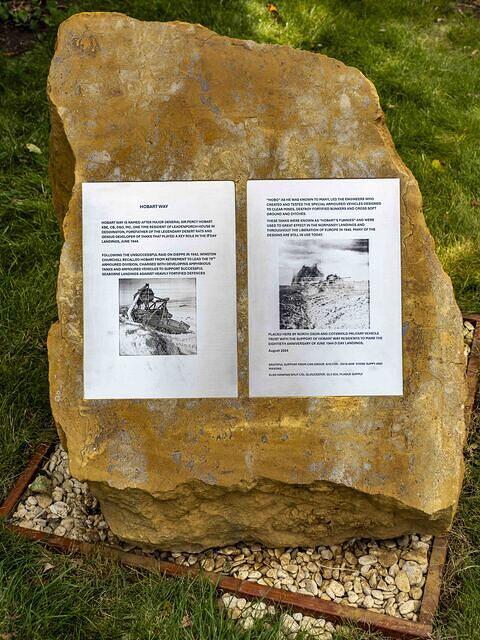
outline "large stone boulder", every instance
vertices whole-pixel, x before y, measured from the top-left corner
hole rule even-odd
[[[395,151],[373,86],[359,71],[320,54],[226,38],[195,24],[140,22],[120,14],[88,13],[74,16],[61,25],[48,83],[52,122],[51,170],[55,207],[65,235],[58,281],[58,321],[50,330],[49,341],[51,405],[61,439],[68,450],[72,474],[90,484],[113,531],[126,540],[173,549],[196,549],[254,539],[271,546],[327,544],[354,536],[388,537],[406,532],[439,533],[451,524],[462,482],[464,364],[460,313],[455,303],[450,280],[442,270],[422,214],[420,193],[416,182]],[[249,399],[247,391],[247,296],[245,192],[247,179],[400,177],[403,260],[404,397]],[[84,401],[82,377],[82,299],[81,182],[86,181],[142,181],[196,179],[235,180],[237,190],[239,399]]]

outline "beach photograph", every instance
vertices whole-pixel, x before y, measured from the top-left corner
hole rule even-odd
[[[369,239],[287,239],[280,246],[278,255],[279,273],[279,329],[314,329],[327,331],[352,330],[364,331],[370,328]]]

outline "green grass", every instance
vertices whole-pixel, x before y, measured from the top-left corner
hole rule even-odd
[[[396,147],[418,180],[423,194],[426,219],[435,238],[440,259],[452,279],[459,304],[465,310],[480,311],[480,53],[480,19],[455,11],[455,3],[442,0],[291,0],[278,3],[281,20],[270,15],[263,0],[127,0],[123,2],[83,0],[76,3],[81,10],[119,10],[144,20],[182,20],[201,23],[225,35],[286,44],[327,54],[359,68],[375,83]],[[0,214],[1,218],[0,271],[0,368],[0,495],[4,495],[35,443],[53,432],[49,407],[45,340],[47,331],[56,314],[54,288],[61,242],[53,211],[47,172],[48,150],[48,113],[45,95],[46,77],[54,43],[54,29],[49,29],[33,50],[16,57],[0,56]],[[275,638],[275,630],[263,626],[251,632],[241,632],[217,613],[212,588],[200,581],[180,582],[144,575],[97,560],[78,562],[49,554],[4,532],[0,534],[0,638],[56,640],[62,638],[141,640],[148,638]],[[448,570],[448,582],[437,623],[436,640],[473,640],[480,637],[480,467],[472,435],[466,484],[453,537],[453,551]],[[39,155],[27,151],[26,143],[35,143],[43,152]],[[56,567],[43,575],[46,556]],[[187,612],[192,624],[182,627],[180,622]]]
[[[212,584],[202,579],[166,579],[151,573],[145,573],[96,558],[67,558],[21,539],[5,530],[0,538],[0,639],[5,640],[155,640],[279,640],[280,621],[278,615],[267,617],[249,631],[242,630],[219,609],[217,596]],[[346,626],[337,636],[338,640],[381,640],[380,634],[368,634]],[[299,634],[296,640],[304,640],[305,636]]]
[[[253,638],[264,640],[272,637],[273,631],[263,624],[253,634],[237,632],[233,621],[219,614],[214,588],[207,581],[178,579],[174,580],[163,579],[154,574],[146,574],[96,559],[68,559],[48,552],[40,547],[4,533],[0,542],[0,638],[18,638],[24,640],[83,640],[92,639],[151,640]],[[278,631],[278,621],[271,622]],[[50,563],[52,569],[44,571]]]

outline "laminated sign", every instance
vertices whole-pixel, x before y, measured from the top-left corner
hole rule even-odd
[[[111,398],[162,398],[237,397],[237,369],[235,235],[235,195],[233,182],[199,182],[117,183],[84,183],[82,193],[83,228],[84,318],[84,395],[86,399]]]
[[[249,181],[247,190],[249,277],[249,380],[251,396],[347,396],[402,395],[402,355],[399,179],[345,179],[341,180],[281,180]]]

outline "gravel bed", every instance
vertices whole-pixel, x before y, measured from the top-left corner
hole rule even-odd
[[[200,568],[206,572],[217,572],[266,585],[312,596],[356,608],[361,608],[417,622],[425,582],[432,537],[413,534],[390,540],[353,539],[342,544],[307,548],[267,548],[258,544],[244,543],[197,553],[186,553],[162,551],[146,552],[123,543],[112,533],[103,517],[97,500],[90,492],[87,484],[78,481],[69,474],[67,453],[58,445],[28,488],[9,522],[18,526],[89,542],[103,542],[133,553],[147,553],[179,565]],[[275,607],[261,602],[248,602],[243,598],[225,592],[220,601],[227,614],[246,629],[251,628],[257,619],[276,614]],[[335,629],[331,623],[299,614],[281,613],[280,619],[284,637],[292,638],[301,631],[319,639],[330,640]],[[464,321],[465,357],[469,356],[475,327],[469,322]]]
[[[320,546],[313,548],[265,548],[258,544],[243,543],[197,553],[158,551],[152,552],[155,556],[184,566],[199,568],[206,572],[218,572],[258,583],[312,596],[356,608],[361,607],[374,611],[415,621],[420,607],[432,537],[413,534],[390,540],[379,541],[363,539],[354,539],[338,545]],[[69,474],[67,453],[58,445],[29,487],[11,518],[12,524],[23,527],[89,542],[104,542],[127,551],[144,552],[120,541],[110,530],[101,513],[98,502],[90,492],[87,484],[78,481]],[[267,613],[262,606],[257,610],[244,605],[242,597],[237,604],[233,595],[225,594],[230,603],[226,608],[227,613],[244,624]],[[286,616],[285,621],[289,629],[300,628],[300,619]],[[323,634],[331,632],[321,627]]]
[[[200,566],[206,571],[217,571],[245,580],[250,580],[258,583],[312,596],[356,608],[361,607],[377,612],[416,621],[422,598],[432,536],[407,535],[397,539],[384,541],[364,540],[351,540],[341,545],[320,546],[315,548],[290,548],[268,549],[255,544],[232,546],[196,554],[169,553],[161,556],[180,565]]]
[[[471,352],[471,346],[473,341],[474,335],[474,331],[475,329],[473,324],[468,321],[464,321],[463,325],[464,347],[464,353],[466,360]]]
[[[22,527],[90,543],[103,542],[116,545],[119,541],[112,533],[102,515],[97,500],[91,493],[87,484],[72,477],[68,467],[68,455],[58,444],[50,457],[44,464],[30,485],[18,505],[10,520],[12,524]]]
[[[294,639],[299,633],[303,633],[302,637],[308,636],[322,640],[332,640],[333,634],[338,627],[321,618],[316,618],[297,613],[290,614],[285,612],[280,612],[273,606],[261,601],[248,601],[244,598],[225,592],[220,601],[220,606],[224,609],[229,617],[237,621],[238,625],[247,630],[251,629],[255,624],[256,620],[269,618],[273,621],[278,619],[281,631],[279,635],[279,640],[285,638],[289,640]]]

